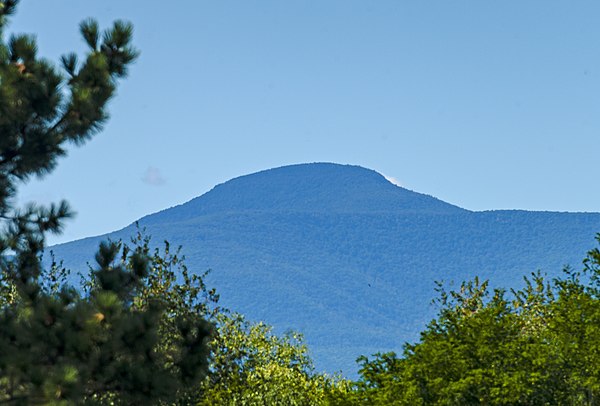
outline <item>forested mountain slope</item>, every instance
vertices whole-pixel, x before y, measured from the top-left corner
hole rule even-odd
[[[395,186],[375,171],[356,166],[319,163],[287,166],[236,178],[217,186],[207,193],[186,203],[142,218],[139,222],[158,244],[165,239],[184,248],[189,268],[197,272],[212,268],[208,283],[220,292],[222,304],[257,320],[264,320],[280,330],[295,329],[304,333],[319,368],[331,371],[341,370],[351,375],[356,371],[354,360],[358,355],[400,349],[405,340],[415,340],[436,309],[429,304],[435,295],[435,280],[460,282],[478,275],[500,286],[520,286],[523,276],[540,269],[556,276],[566,263],[578,268],[587,250],[594,246],[594,234],[600,231],[600,214],[515,211],[471,212],[432,197]],[[136,232],[133,225],[108,235],[89,238],[53,247],[55,254],[74,270],[84,270],[100,240],[126,238]]]

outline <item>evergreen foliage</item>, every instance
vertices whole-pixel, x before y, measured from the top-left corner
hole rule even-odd
[[[18,186],[33,176],[42,176],[53,169],[69,144],[81,144],[101,129],[108,116],[106,106],[116,90],[117,80],[126,76],[129,65],[136,59],[137,52],[131,45],[133,27],[119,20],[109,29],[102,32],[94,20],[84,21],[79,28],[89,50],[80,63],[75,53],[62,57],[62,72],[47,60],[38,57],[35,39],[29,35],[14,35],[5,40],[6,18],[15,12],[18,0],[0,0],[0,158],[0,294],[0,403],[17,404],[156,404],[175,401],[188,387],[200,384],[208,369],[208,344],[212,327],[198,315],[170,313],[162,300],[148,300],[142,307],[135,299],[152,285],[152,268],[163,264],[152,263],[147,251],[140,246],[128,251],[118,243],[105,242],[100,245],[86,295],[61,283],[60,266],[44,273],[41,257],[46,232],[60,232],[63,220],[72,214],[65,201],[47,208],[34,205],[21,209],[15,207],[14,198]],[[170,333],[166,348],[161,338],[164,328]]]

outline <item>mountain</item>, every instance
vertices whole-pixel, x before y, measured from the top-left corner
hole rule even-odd
[[[158,243],[165,239],[184,248],[189,269],[199,272],[212,268],[207,285],[217,287],[223,305],[246,315],[252,320],[265,320],[281,332],[291,328],[303,332],[319,370],[341,371],[351,376],[356,373],[355,357],[380,351],[401,350],[403,342],[418,340],[418,333],[435,314],[436,308],[431,305],[436,280],[461,282],[477,275],[491,281],[492,286],[520,287],[523,277],[538,269],[556,276],[566,263],[578,267],[587,250],[593,247],[595,233],[600,231],[600,214],[517,211],[468,211],[435,198],[393,185],[377,172],[357,166],[315,163],[281,167],[233,179],[186,203],[142,218],[138,221]],[[89,238],[53,247],[55,253],[72,270],[86,269],[100,241],[109,237],[126,239],[136,232],[132,225],[108,235]]]

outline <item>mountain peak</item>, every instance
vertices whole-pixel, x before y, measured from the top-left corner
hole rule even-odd
[[[216,186],[205,194],[175,208],[179,218],[218,212],[271,211],[275,212],[390,213],[415,213],[419,212],[448,214],[465,210],[424,194],[417,193],[393,184],[376,171],[358,166],[329,163],[304,163],[274,168],[235,178]],[[171,217],[176,213],[169,209]]]

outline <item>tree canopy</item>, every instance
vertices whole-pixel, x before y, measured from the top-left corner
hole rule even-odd
[[[440,286],[437,302],[440,306],[439,314],[422,333],[419,343],[405,345],[402,356],[392,353],[377,354],[372,358],[360,357],[360,378],[355,384],[355,391],[350,398],[357,403],[423,405],[433,404],[448,405],[477,404],[502,405],[592,405],[600,403],[600,258],[600,251],[596,247],[587,254],[582,272],[566,268],[562,277],[550,281],[538,272],[525,279],[525,288],[507,293],[501,289],[489,290],[487,283],[477,279],[462,284],[460,289],[448,291]]]
[[[101,130],[108,117],[107,106],[116,91],[118,79],[125,77],[138,52],[131,44],[133,28],[128,22],[116,21],[111,28],[101,31],[96,21],[90,19],[81,23],[80,32],[89,49],[80,62],[78,55],[70,53],[61,58],[62,70],[37,55],[36,39],[30,35],[5,35],[8,17],[15,12],[18,0],[0,0],[0,226],[0,263],[2,300],[0,310],[0,402],[15,404],[155,404],[172,401],[190,386],[199,385],[208,370],[208,345],[212,329],[209,323],[195,314],[169,314],[162,301],[152,299],[140,307],[135,299],[147,285],[153,264],[141,245],[129,251],[112,241],[100,244],[88,290],[85,294],[65,284],[48,282],[47,276],[60,274],[60,270],[45,272],[42,260],[46,232],[60,232],[63,220],[72,214],[65,201],[45,208],[32,204],[24,208],[15,207],[14,198],[18,187],[33,176],[42,176],[53,169],[69,144],[81,145]],[[172,334],[166,348],[160,340],[161,319],[168,317]]]

